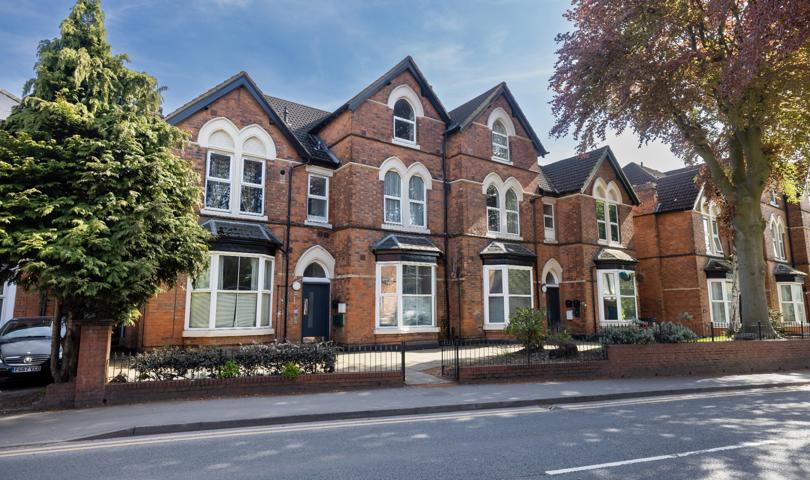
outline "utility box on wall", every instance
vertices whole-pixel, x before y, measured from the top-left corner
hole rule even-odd
[[[343,327],[344,325],[344,318],[345,314],[343,313],[337,313],[333,315],[333,326],[336,327]]]

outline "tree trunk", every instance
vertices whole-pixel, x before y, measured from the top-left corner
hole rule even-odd
[[[52,328],[52,338],[50,354],[50,371],[54,382],[61,383],[61,378],[60,360],[59,356],[62,345],[62,338],[61,334],[62,324],[61,303],[57,300],[54,306],[54,314]]]
[[[68,382],[75,378],[78,365],[78,357],[81,331],[81,327],[76,319],[76,315],[69,311],[67,318],[67,325],[65,337],[63,343],[63,353],[61,366],[59,373],[59,379],[54,380],[58,382]]]
[[[759,197],[754,195],[741,195],[740,200],[735,207],[734,217],[732,221],[735,233],[734,243],[737,256],[740,293],[740,303],[741,333],[748,337],[758,337],[761,331],[762,338],[773,338],[775,334],[769,319],[767,297],[765,288],[766,276],[766,263],[764,257],[764,232],[765,224],[759,202]]]

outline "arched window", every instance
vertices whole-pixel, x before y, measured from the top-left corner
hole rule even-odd
[[[414,175],[409,179],[409,202],[410,224],[414,226],[425,226],[425,187],[423,179],[421,177]]]
[[[701,208],[702,220],[704,231],[704,240],[707,254],[719,255],[723,254],[722,244],[720,238],[717,216],[718,216],[717,208],[713,202],[709,202],[704,199],[701,202]]]
[[[317,263],[312,263],[308,265],[304,271],[304,277],[309,278],[326,278],[327,276],[325,271],[321,265]]]
[[[776,217],[772,217],[770,228],[771,232],[773,249],[775,258],[779,260],[786,260],[785,239],[785,233],[781,218]]]
[[[496,120],[492,127],[492,132],[491,136],[493,157],[505,161],[510,161],[509,148],[509,139],[506,127],[501,120]]]
[[[619,214],[618,206],[621,201],[621,196],[613,182],[605,188],[603,180],[600,178],[596,180],[593,190],[593,195],[595,198],[595,203],[597,226],[597,231],[599,240],[612,243],[621,243],[620,233]]]
[[[398,224],[402,223],[401,212],[402,205],[401,202],[401,179],[399,174],[392,170],[385,173],[384,184],[384,212],[385,222]]]
[[[395,139],[397,139],[412,143],[416,143],[416,124],[414,110],[410,103],[402,97],[395,104],[394,109],[393,126]]]
[[[509,189],[505,195],[506,223],[506,227],[507,233],[518,235],[519,233],[519,213],[517,196],[513,190]]]
[[[492,184],[487,190],[486,196],[487,214],[487,220],[488,230],[492,232],[500,232],[501,221],[500,218],[499,194],[497,188]]]

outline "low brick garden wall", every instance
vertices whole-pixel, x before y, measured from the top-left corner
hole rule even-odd
[[[459,382],[466,383],[515,379],[522,378],[536,380],[566,380],[620,378],[636,378],[664,376],[714,375],[761,373],[803,369],[810,369],[810,339],[783,341],[775,340],[704,343],[630,345],[607,345],[607,359],[566,363],[549,363],[533,365],[462,365],[459,369]]]
[[[185,400],[258,395],[276,395],[344,390],[405,386],[401,372],[370,372],[361,373],[306,374],[292,380],[279,376],[259,376],[216,379],[175,380],[122,383],[108,383],[104,386],[103,405],[119,405],[154,401]],[[52,409],[73,408],[75,404],[75,385],[71,383],[49,385],[43,398],[34,407],[38,409]]]

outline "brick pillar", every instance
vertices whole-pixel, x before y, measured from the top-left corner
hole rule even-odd
[[[82,325],[81,330],[77,372],[75,383],[75,406],[80,408],[84,407],[101,406],[104,398],[108,363],[111,341],[111,325]]]

